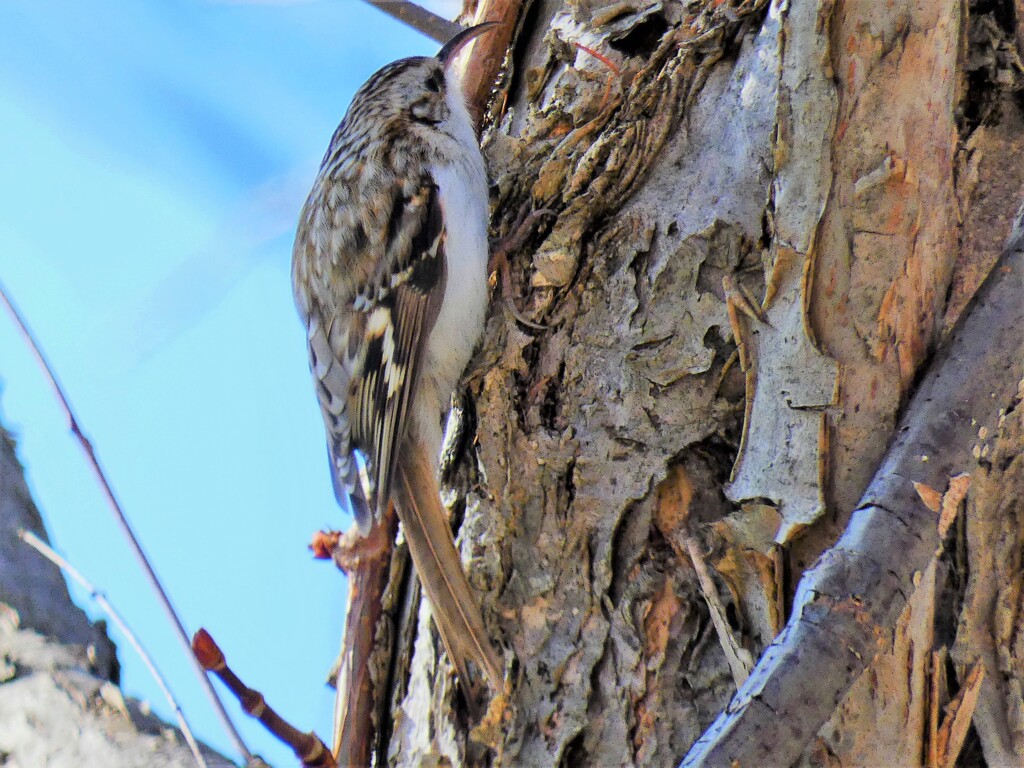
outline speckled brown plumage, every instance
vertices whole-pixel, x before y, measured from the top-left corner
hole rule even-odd
[[[393,500],[447,651],[465,683],[467,658],[485,672],[494,687],[501,682],[501,665],[491,647],[457,553],[437,486],[436,469],[441,440],[441,417],[482,330],[487,300],[487,187],[483,161],[457,80],[449,66],[453,53],[483,29],[468,30],[444,47],[438,57],[406,58],[383,67],[360,88],[331,141],[299,222],[293,254],[293,286],[297,308],[306,326],[310,366],[326,429],[332,481],[340,504],[349,503],[364,534]]]

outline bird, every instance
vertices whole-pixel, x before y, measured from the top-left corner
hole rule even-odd
[[[484,674],[493,691],[501,690],[502,664],[491,644],[455,545],[437,478],[444,413],[483,330],[488,301],[488,180],[476,133],[453,61],[468,43],[497,26],[493,21],[462,30],[442,46],[437,56],[404,58],[382,67],[359,88],[330,142],[313,186],[300,214],[293,250],[292,285],[297,311],[305,326],[311,372],[325,427],[332,483],[339,505],[350,504],[359,532],[365,536],[382,521],[392,501],[446,651],[468,696],[468,661]]]

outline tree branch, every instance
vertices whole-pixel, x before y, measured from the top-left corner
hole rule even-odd
[[[349,560],[343,559],[353,538],[361,537],[357,530],[347,537],[334,536],[332,542],[313,545],[314,555],[321,558],[333,557],[336,563],[348,576],[348,599],[344,632],[335,685],[337,690],[334,718],[333,752],[336,757],[346,765],[371,765],[374,746],[378,743],[378,730],[384,695],[379,682],[373,679],[369,662],[376,644],[378,623],[382,617],[383,599],[391,564],[392,546],[397,526],[393,507],[389,506],[387,515],[374,528],[370,535],[384,541],[365,543],[363,547],[368,556]]]
[[[404,24],[441,44],[446,42],[462,29],[460,25],[435,14],[408,0],[364,0],[364,1]]]
[[[987,455],[986,437],[993,433],[1015,397],[1020,399],[1024,362],[1024,204],[1001,257],[959,321],[949,341],[936,353],[904,414],[893,443],[838,543],[823,555],[802,580],[794,600],[794,612],[785,629],[763,655],[745,685],[685,757],[683,767],[793,764],[863,670],[891,644],[894,626],[915,588],[915,581],[930,564],[941,544],[938,516],[920,499],[914,483],[945,490],[950,479],[970,468]]]
[[[337,762],[320,738],[313,732],[303,733],[282,718],[266,701],[262,694],[246,685],[227,664],[225,656],[210,634],[200,627],[193,638],[192,649],[196,659],[207,670],[215,674],[237,698],[244,711],[257,720],[274,736],[290,747],[305,768],[337,768]],[[267,768],[263,760],[253,764]]]

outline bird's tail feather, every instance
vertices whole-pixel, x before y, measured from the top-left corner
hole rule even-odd
[[[329,440],[327,447],[333,491],[338,504],[343,507],[348,506],[362,535],[367,536],[375,519],[369,502],[373,498],[365,481],[365,472],[357,460],[355,452],[349,449],[347,442]]]
[[[419,442],[411,439],[403,448],[399,460],[399,471],[393,494],[406,539],[421,583],[431,604],[435,621],[449,656],[459,675],[461,683],[468,689],[466,662],[471,660],[487,677],[494,692],[500,691],[502,684],[502,666],[488,638],[481,615],[454,544],[447,513],[441,503],[438,486],[431,463]]]

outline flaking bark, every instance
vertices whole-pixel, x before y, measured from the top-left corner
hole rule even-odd
[[[978,461],[991,455],[988,440],[1019,405],[1024,377],[1024,340],[1019,333],[1024,321],[1024,205],[1005,251],[958,325],[949,343],[938,352],[909,404],[897,430],[896,437],[840,540],[824,555],[798,586],[793,616],[783,633],[766,651],[747,684],[737,694],[730,707],[693,748],[683,766],[778,763],[787,764],[795,760],[862,671],[893,642],[893,631],[909,597],[915,594],[941,546],[936,512],[923,502],[919,485],[946,491],[951,478],[974,469]],[[786,723],[786,731],[768,744],[764,735],[780,722]]]
[[[724,648],[756,657],[772,647],[743,691],[770,679],[770,695],[809,692],[807,709],[769,710],[756,699],[740,699],[743,752],[712,752],[709,764],[739,754],[743,764],[859,765],[885,757],[913,766],[929,754],[946,764],[977,741],[964,727],[972,712],[991,765],[998,740],[1015,747],[1017,682],[994,689],[995,672],[1015,675],[1008,608],[997,626],[960,612],[1014,601],[1019,591],[971,576],[995,530],[970,520],[971,509],[988,508],[976,476],[948,553],[936,560],[938,515],[923,504],[974,463],[972,444],[941,442],[958,460],[945,464],[936,444],[916,489],[880,463],[918,376],[950,318],[957,316],[995,258],[1017,203],[1009,126],[1017,106],[993,97],[1013,81],[1012,28],[985,26],[960,4],[579,2],[537,0],[522,7],[490,107],[484,146],[491,171],[494,238],[510,233],[530,211],[550,210],[531,242],[510,257],[514,304],[541,331],[519,323],[495,301],[482,347],[467,376],[469,398],[447,493],[467,569],[512,672],[509,698],[474,729],[414,590],[404,576],[388,586],[392,719],[383,725],[388,765],[676,765],[736,692]],[[983,355],[991,389],[1021,376],[1005,367],[1022,357],[1007,316],[996,311],[967,351]],[[793,608],[828,622],[816,638],[772,644]],[[950,413],[933,405],[907,412],[909,435],[950,428]],[[951,642],[959,616],[961,630],[947,687],[931,662]],[[983,675],[970,677],[978,647],[994,634],[1003,638]],[[782,647],[804,662],[771,679],[762,673]],[[995,556],[1008,584],[1019,585],[1011,540]],[[795,585],[821,552],[819,591]],[[697,579],[691,555],[707,563],[717,596]],[[932,526],[926,534],[908,533],[909,513]],[[496,4],[481,0],[474,20],[488,19]],[[969,395],[970,375],[944,392]],[[837,548],[831,547],[856,508],[851,526]],[[959,715],[938,711],[954,697]],[[726,615],[715,628],[708,604]],[[957,694],[971,677],[971,697]]]

